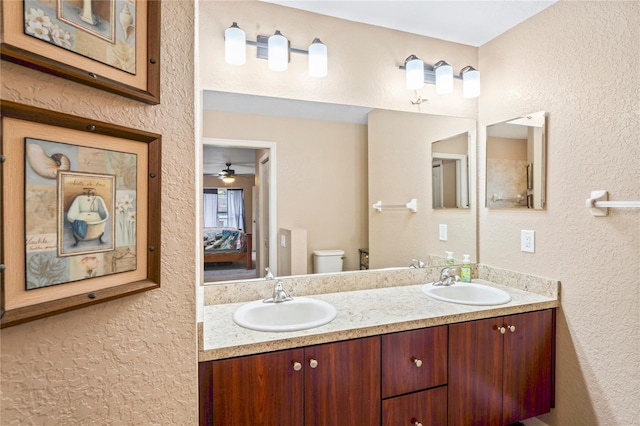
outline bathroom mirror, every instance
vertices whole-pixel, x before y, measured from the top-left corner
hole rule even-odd
[[[306,241],[302,247],[306,273],[313,273],[314,250],[345,250],[344,271],[355,271],[361,269],[362,252],[372,248],[371,257],[376,257],[375,248],[371,246],[369,222],[373,211],[369,198],[371,166],[369,108],[220,92],[205,91],[203,99],[203,143],[209,148],[219,149],[229,147],[252,149],[251,144],[274,143],[276,174],[271,186],[276,200],[274,213],[277,223],[267,237],[255,242],[255,247],[264,253],[270,248],[278,268],[277,275],[289,275],[280,262],[295,249],[297,231],[304,231]],[[466,229],[462,247],[455,249],[456,254],[468,253],[476,260],[475,215],[455,215],[451,220],[450,242],[446,248],[437,244],[437,223],[448,223],[446,208],[437,218],[426,213],[431,201],[426,175],[418,190],[424,233],[432,234],[436,242],[424,246],[426,239],[412,233],[399,239],[397,234],[392,245],[407,249],[406,253],[399,250],[381,254],[389,263],[379,267],[408,267],[414,257],[425,259],[430,255],[442,255],[451,244],[457,229]],[[462,130],[450,132],[453,123],[464,121],[466,130],[470,124],[475,129],[475,120],[395,111],[398,118],[408,115],[428,121],[425,127],[439,129],[430,136],[421,139],[424,152],[421,164],[415,164],[424,171],[424,159],[431,155],[429,142],[461,134]],[[389,180],[389,172],[384,177],[394,198],[408,186],[409,179],[418,181],[405,162],[401,170],[407,173],[407,179]],[[387,155],[380,155],[372,162],[383,169],[393,168]],[[399,137],[397,133],[391,136],[396,147]],[[232,164],[232,169],[245,171],[243,167]],[[257,275],[262,278],[264,271],[257,267]],[[302,275],[292,268],[290,275]],[[417,158],[414,152],[408,152],[409,157]],[[437,126],[441,120],[447,125]],[[209,173],[217,173],[215,166]],[[391,124],[397,122],[394,114]],[[468,224],[458,226],[462,220]]]
[[[486,207],[504,209],[545,209],[546,167],[546,128],[545,111],[535,113],[487,126],[486,139]]]
[[[468,161],[469,133],[465,132],[442,140],[435,141],[431,145],[432,185],[432,209],[457,208],[469,208],[469,194]]]

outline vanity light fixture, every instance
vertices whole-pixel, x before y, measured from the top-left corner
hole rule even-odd
[[[480,90],[480,72],[471,66],[467,66],[462,69],[459,75],[454,75],[452,66],[445,61],[442,60],[433,65],[425,63],[415,55],[410,55],[399,68],[405,70],[406,82],[406,86],[408,90],[417,90],[422,88],[423,84],[427,83],[436,85],[436,93],[441,94],[445,94],[453,91],[453,79],[459,79],[463,80],[463,96],[466,98],[474,98],[479,96]]]
[[[246,61],[246,48],[245,50],[246,39],[245,32],[238,27],[236,21],[231,26],[225,30],[225,59],[227,63],[235,65],[243,65]]]
[[[289,61],[289,42],[286,37],[283,36],[279,30],[276,30],[274,34],[268,38],[268,68],[274,71],[283,71],[287,70]]]
[[[227,63],[235,65],[243,65],[246,61],[246,45],[257,46],[257,57],[261,59],[267,59],[269,69],[276,71],[283,71],[287,70],[290,59],[290,53],[298,53],[308,55],[309,75],[313,77],[323,77],[327,75],[327,46],[321,42],[319,38],[315,38],[307,50],[291,48],[288,39],[278,30],[271,36],[257,36],[257,41],[246,40],[246,36],[244,31],[238,27],[237,23],[233,22],[231,26],[225,30],[225,59]]]
[[[434,65],[436,85],[436,94],[445,94],[453,92],[453,68],[446,61],[440,60]]]
[[[466,66],[461,70],[461,74],[463,81],[463,96],[466,98],[474,98],[479,96],[480,92],[480,72],[471,66]]]
[[[405,64],[406,87],[410,90],[417,90],[421,89],[424,85],[425,80],[424,77],[424,62],[414,55],[411,55],[406,59]]]

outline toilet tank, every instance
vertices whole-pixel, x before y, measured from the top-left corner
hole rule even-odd
[[[314,273],[318,273],[341,272],[343,269],[343,265],[344,251],[335,249],[333,250],[314,250]]]

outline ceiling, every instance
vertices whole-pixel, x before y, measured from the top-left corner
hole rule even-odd
[[[484,44],[553,4],[557,0],[425,0],[403,1],[380,1],[358,0],[347,1],[325,0],[316,1],[262,0],[267,2],[348,20],[402,31],[478,47]]]

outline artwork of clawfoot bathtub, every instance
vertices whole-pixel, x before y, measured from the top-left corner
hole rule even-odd
[[[89,189],[86,193],[75,197],[66,214],[68,220],[71,224],[73,235],[75,242],[74,246],[77,246],[80,241],[88,241],[98,239],[101,245],[105,242],[101,239],[104,235],[106,223],[109,218],[108,210],[102,196],[97,196],[93,190]]]

